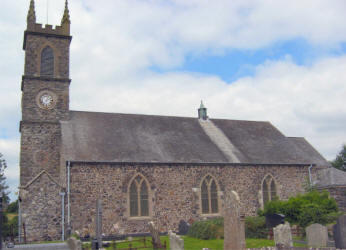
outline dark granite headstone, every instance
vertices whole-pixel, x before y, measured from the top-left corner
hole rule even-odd
[[[178,234],[181,235],[186,235],[188,232],[190,225],[186,222],[183,220],[182,219],[179,223],[178,230]]]
[[[335,247],[339,249],[346,249],[346,215],[343,215],[338,218],[337,223],[333,228],[334,234]]]
[[[285,216],[281,214],[274,214],[270,215],[267,215],[266,218],[266,227],[269,228],[273,228],[280,224],[284,224],[285,223],[284,220]]]

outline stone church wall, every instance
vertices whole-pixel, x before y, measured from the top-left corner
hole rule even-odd
[[[223,201],[223,192],[233,190],[238,191],[244,212],[247,216],[254,215],[261,205],[259,200],[262,180],[267,174],[271,174],[276,180],[279,198],[285,199],[299,192],[303,192],[308,173],[307,167],[297,166],[259,166],[195,165],[185,165],[173,164],[169,165],[159,164],[133,164],[129,165],[101,164],[73,163],[71,169],[71,217],[72,229],[80,232],[93,234],[95,225],[96,198],[102,199],[103,209],[103,230],[105,234],[124,233],[133,233],[148,232],[147,224],[149,220],[153,220],[159,226],[161,231],[171,230],[176,231],[180,220],[184,220],[190,223],[208,216],[201,215],[200,194],[200,187],[203,177],[209,174],[216,179],[218,187],[219,202]],[[128,204],[128,188],[130,180],[139,173],[146,178],[150,187],[149,195],[150,199],[150,216],[145,218],[137,217],[133,218],[129,217]]]
[[[21,204],[22,210],[22,221],[25,226],[25,234],[26,240],[30,242],[35,241],[61,240],[61,197],[59,194],[63,189],[55,182],[46,173],[42,173],[24,188],[20,189]],[[24,228],[22,228],[22,235],[24,238]]]

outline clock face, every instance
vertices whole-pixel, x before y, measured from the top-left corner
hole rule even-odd
[[[47,108],[48,108],[52,105],[53,101],[53,97],[51,95],[47,94],[43,94],[40,98],[40,101],[42,105],[43,106]]]
[[[56,103],[57,97],[54,93],[48,90],[44,90],[39,93],[36,98],[37,105],[42,109],[50,109],[54,108]]]

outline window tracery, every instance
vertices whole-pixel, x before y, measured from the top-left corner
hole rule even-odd
[[[262,183],[262,189],[263,205],[264,205],[268,202],[273,200],[276,199],[277,195],[277,189],[276,184],[274,179],[271,175],[267,175],[264,179]]]
[[[136,217],[149,216],[149,200],[148,185],[146,181],[141,175],[137,175],[132,181],[130,184],[129,193],[129,201],[130,210],[129,208],[130,213],[130,217]]]
[[[202,214],[215,214],[219,212],[218,203],[218,190],[216,182],[212,176],[208,175],[202,180],[201,189],[201,196]]]

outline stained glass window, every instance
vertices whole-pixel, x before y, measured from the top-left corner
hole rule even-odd
[[[40,72],[41,76],[54,76],[54,54],[53,49],[49,46],[47,46],[42,50],[41,55],[41,65]]]

